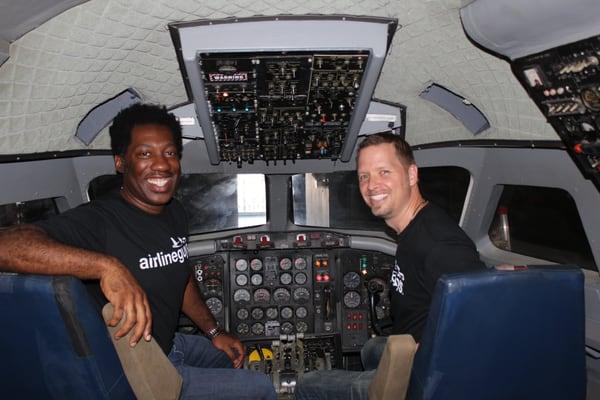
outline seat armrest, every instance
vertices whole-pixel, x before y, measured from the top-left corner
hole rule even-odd
[[[123,322],[123,320],[115,327],[107,326],[113,343],[128,381],[138,399],[147,400],[171,400],[179,398],[183,380],[153,337],[149,343],[142,339],[133,348],[129,346],[129,338],[133,331],[132,329],[125,337],[115,340],[114,335],[118,330]],[[103,317],[106,323],[113,315],[113,304],[107,303],[102,310]]]
[[[369,386],[368,395],[368,400],[404,400],[407,392],[414,356],[418,346],[411,335],[392,335],[389,336],[380,361],[375,374]]]

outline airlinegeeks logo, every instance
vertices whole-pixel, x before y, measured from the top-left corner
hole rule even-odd
[[[171,237],[171,245],[174,250],[166,253],[162,252],[158,252],[153,256],[149,254],[145,257],[140,258],[139,263],[140,270],[164,267],[176,263],[183,263],[188,256],[187,239],[179,237],[175,238]]]

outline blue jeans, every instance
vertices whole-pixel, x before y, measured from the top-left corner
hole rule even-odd
[[[240,369],[233,369],[231,362],[225,353],[215,348],[206,337],[194,335],[187,335],[176,333],[171,350],[168,357],[183,378],[183,383],[180,400],[276,400],[276,395],[273,385],[267,375],[258,372]]]
[[[333,370],[327,371],[314,371],[304,374],[302,381],[298,383],[295,392],[295,400],[367,400],[368,396],[368,387],[373,377],[386,344],[387,337],[380,337],[371,338],[363,347],[361,351],[361,361],[363,365],[364,371]]]

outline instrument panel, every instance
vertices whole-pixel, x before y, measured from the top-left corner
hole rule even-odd
[[[328,232],[313,232],[305,234],[242,235],[219,241],[221,250],[215,254],[192,258],[195,277],[207,305],[221,326],[234,333],[247,342],[277,338],[281,335],[291,335],[300,334],[312,337],[322,335],[340,335],[342,351],[357,351],[377,328],[372,322],[389,318],[389,299],[387,295],[387,284],[394,261],[394,257],[371,251],[354,250],[346,247],[349,239],[345,236]]]
[[[306,250],[295,252],[264,251],[259,254],[245,251],[230,254],[229,259],[233,267],[230,271],[231,303],[231,330],[241,337],[276,337],[282,334],[305,333],[314,331],[314,325],[311,317],[315,313],[311,299],[313,295],[312,284],[312,253]]]

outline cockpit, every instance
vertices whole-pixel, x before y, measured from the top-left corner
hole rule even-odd
[[[171,1],[148,4],[93,0],[16,6],[4,3],[0,39],[0,186],[0,229],[39,221],[98,198],[122,186],[121,174],[116,174],[107,131],[118,111],[137,103],[165,103],[183,127],[182,172],[175,198],[182,204],[189,220],[189,262],[198,292],[220,327],[240,338],[246,349],[243,368],[269,375],[279,399],[291,399],[305,372],[335,370],[362,371],[361,350],[370,338],[393,333],[389,282],[396,263],[396,233],[364,203],[357,177],[357,146],[370,135],[387,131],[411,143],[418,169],[419,188],[424,198],[440,207],[472,240],[482,261],[492,273],[505,269],[530,271],[539,280],[549,270],[572,266],[585,278],[581,290],[583,347],[575,350],[585,362],[583,390],[589,400],[600,396],[600,278],[598,274],[600,231],[600,45],[597,18],[600,8],[591,1],[579,0],[567,9],[555,1],[526,4],[510,1],[364,2],[272,3]],[[199,336],[205,333],[182,312],[176,332]],[[163,265],[165,254],[148,254],[147,269]]]

